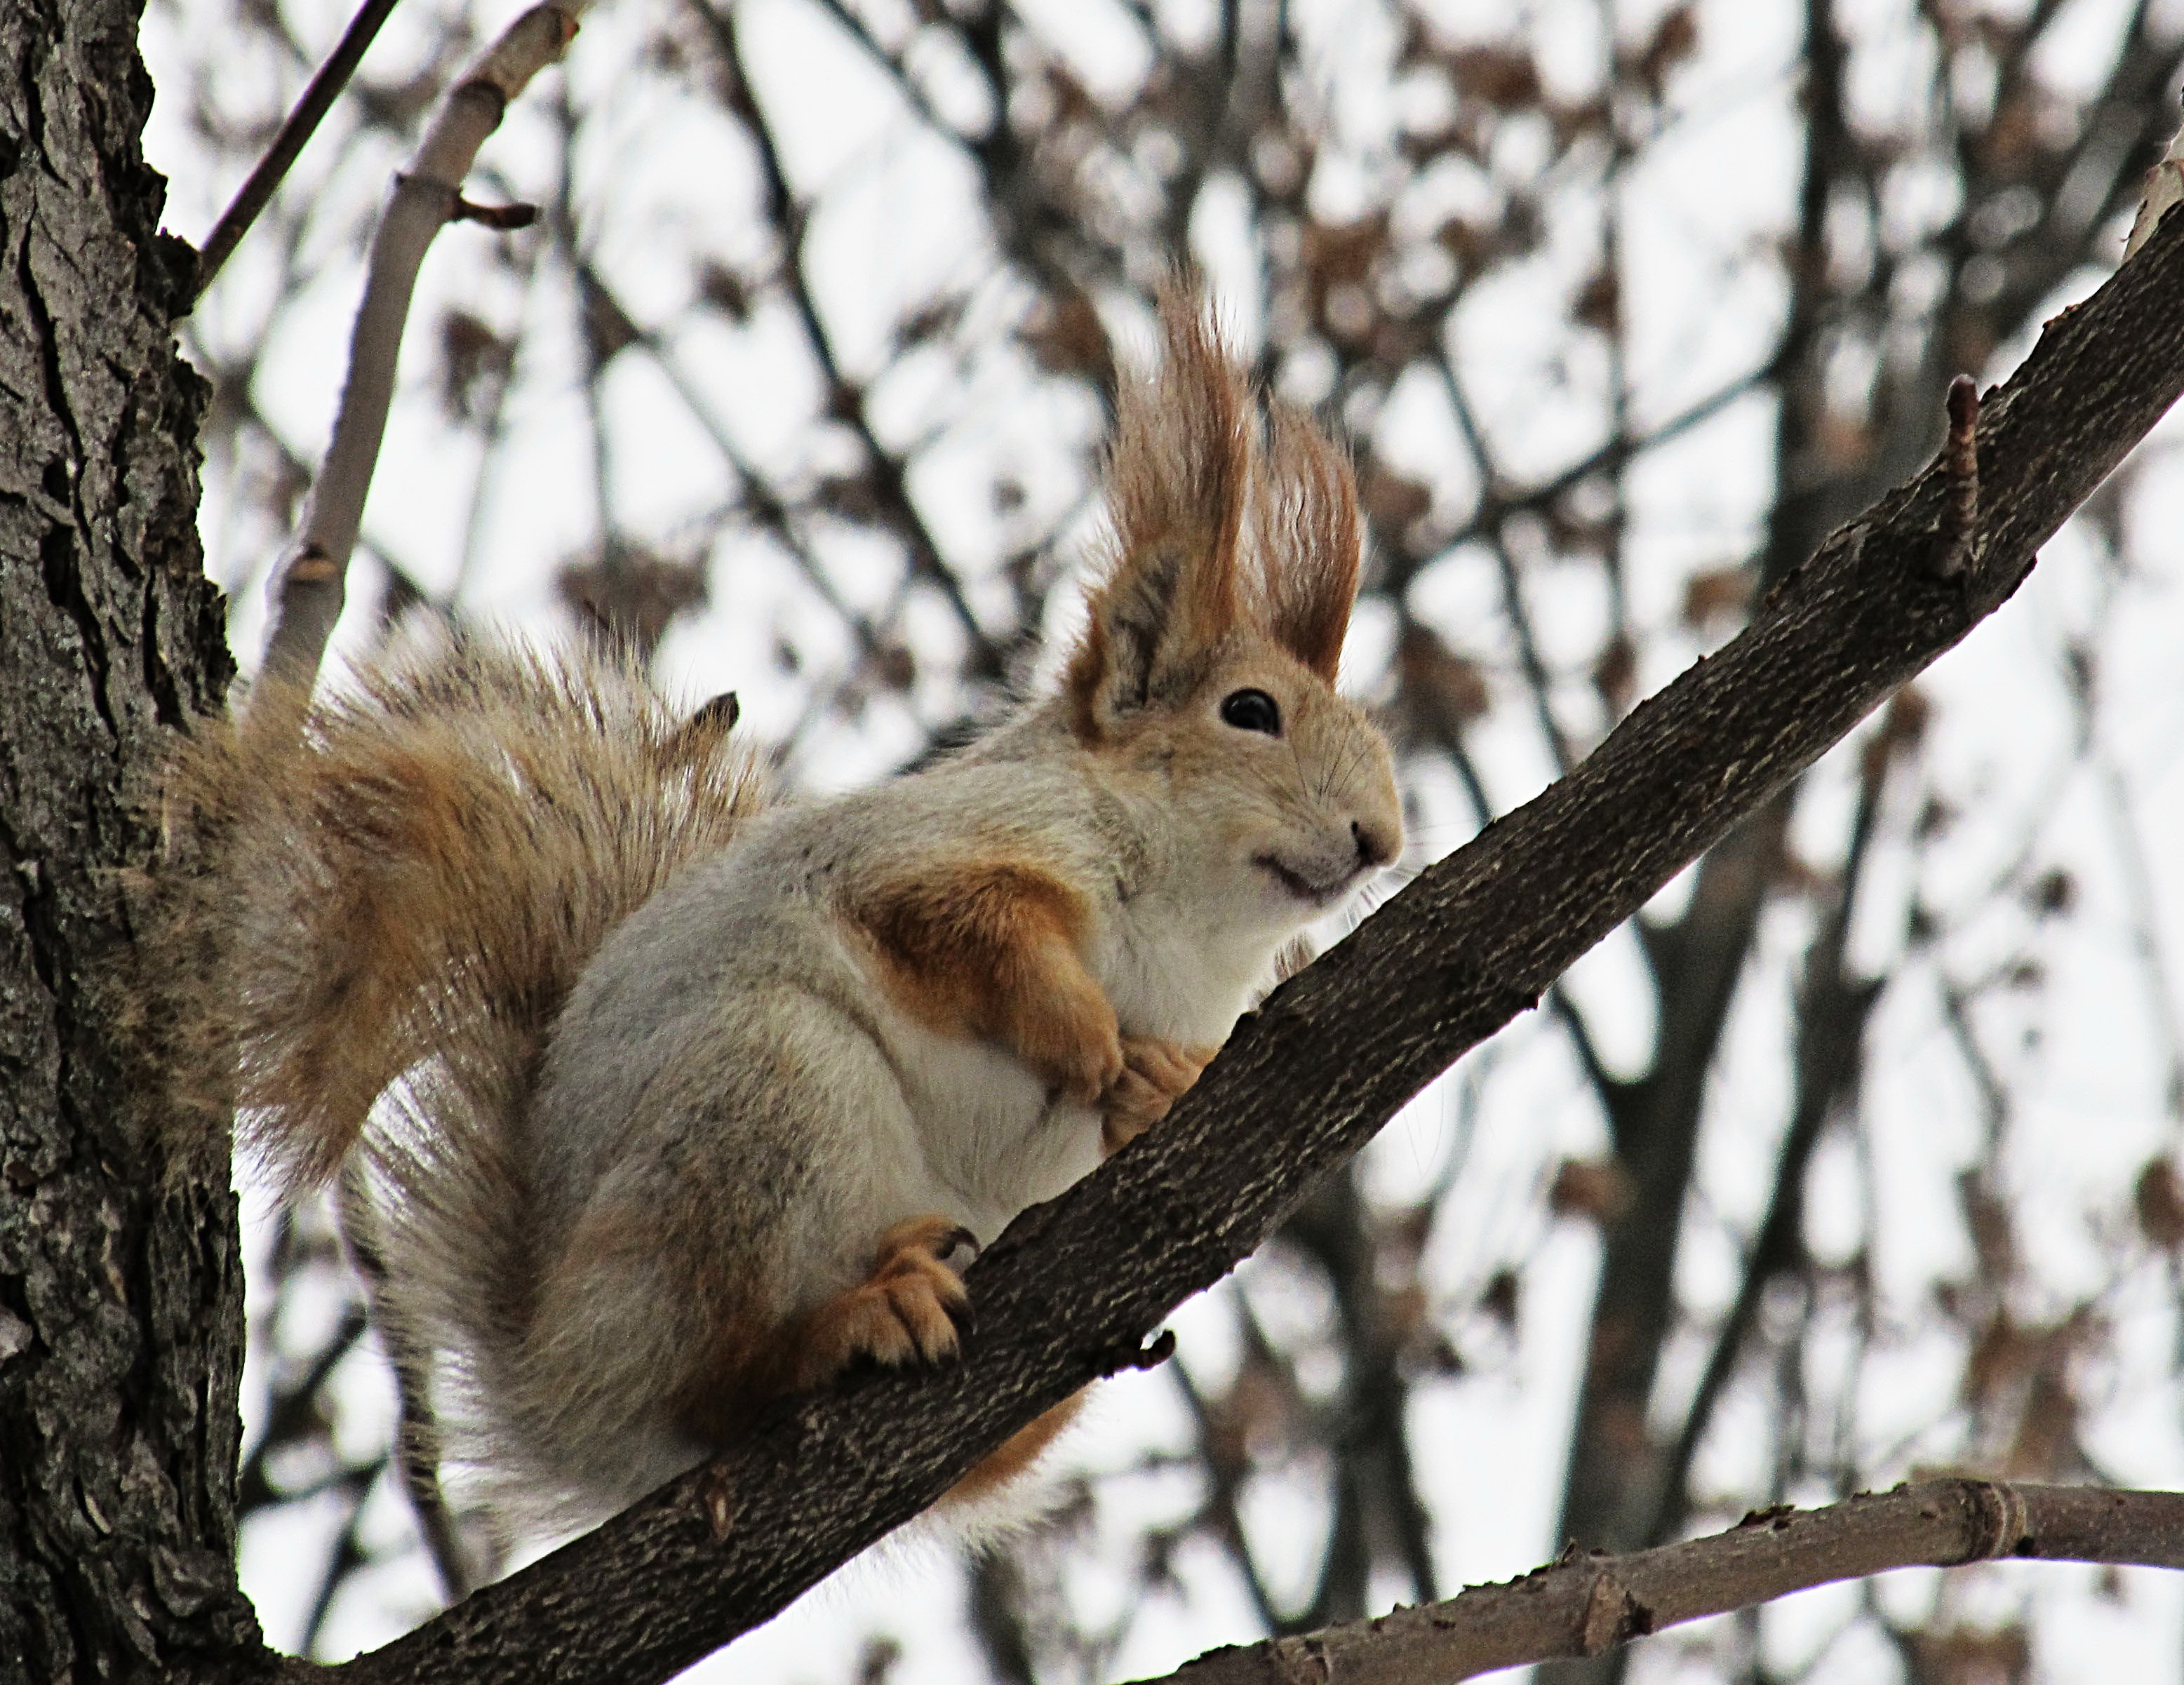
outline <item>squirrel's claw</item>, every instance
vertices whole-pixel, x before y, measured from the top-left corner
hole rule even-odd
[[[871,1277],[813,1311],[803,1328],[795,1377],[800,1389],[822,1384],[861,1358],[890,1367],[939,1362],[958,1354],[962,1337],[975,1326],[971,1301],[958,1273],[943,1260],[960,1245],[978,1246],[975,1235],[950,1218],[933,1215],[894,1224],[880,1237]]]
[[[967,1260],[975,1260],[983,1250],[982,1243],[974,1232],[964,1226],[957,1225],[950,1229],[935,1248],[935,1255],[944,1263],[958,1248],[966,1252]]]
[[[1111,1155],[1166,1115],[1176,1099],[1190,1088],[1218,1049],[1212,1047],[1191,1047],[1153,1037],[1126,1037],[1123,1041],[1124,1066],[1101,1096],[1103,1154]]]

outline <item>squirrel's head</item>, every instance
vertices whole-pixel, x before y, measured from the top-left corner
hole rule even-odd
[[[1394,860],[1402,843],[1401,808],[1385,738],[1334,686],[1360,573],[1360,531],[1354,483],[1346,459],[1295,409],[1260,398],[1208,330],[1195,298],[1173,285],[1162,297],[1165,355],[1157,375],[1123,381],[1108,474],[1110,564],[1090,595],[1089,620],[1064,673],[1063,696],[1072,734],[1095,756],[1162,782],[1161,798],[1178,820],[1176,863],[1197,893],[1215,895],[1241,931],[1284,940]]]

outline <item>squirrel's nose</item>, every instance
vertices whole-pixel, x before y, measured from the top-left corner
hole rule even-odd
[[[1396,851],[1394,842],[1379,828],[1353,820],[1351,828],[1360,867],[1369,870],[1384,866],[1393,861]]]

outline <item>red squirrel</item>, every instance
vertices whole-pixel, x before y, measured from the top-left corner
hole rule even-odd
[[[1170,290],[1159,372],[1124,381],[1106,475],[1110,552],[1057,687],[931,767],[848,796],[779,801],[718,717],[680,721],[612,661],[524,657],[476,641],[364,676],[359,693],[315,703],[300,733],[202,731],[170,780],[198,838],[170,943],[186,1039],[250,1145],[299,1187],[361,1162],[402,1349],[424,1353],[451,1448],[490,1472],[508,1512],[564,1526],[609,1514],[734,1438],[768,1403],[865,1360],[898,1365],[948,1360],[967,1303],[957,1260],[1156,1122],[1191,1083],[1298,934],[1396,858],[1403,830],[1388,745],[1334,682],[1361,563],[1356,494],[1346,460],[1296,410],[1259,397],[1185,294]],[[944,1501],[972,1507],[1018,1476],[1067,1417],[1064,1408],[1002,1445]]]

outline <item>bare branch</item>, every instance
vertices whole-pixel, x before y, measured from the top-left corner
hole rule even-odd
[[[1812,1510],[1757,1511],[1727,1532],[1623,1555],[1591,1554],[1561,1561],[1504,1584],[1470,1588],[1455,1599],[1299,1636],[1211,1652],[1167,1677],[1175,1685],[1289,1685],[1301,1678],[1334,1678],[1351,1685],[1390,1685],[1418,1680],[1453,1681],[1534,1661],[1596,1655],[1668,1627],[1763,1603],[1802,1589],[1912,1565],[1949,1567],[2008,1557],[2184,1568],[2184,1494],[1947,1479],[1925,1482]]]
[[[999,648],[980,621],[909,492],[904,462],[885,447],[871,422],[863,392],[842,368],[805,271],[805,238],[810,218],[788,175],[772,129],[754,94],[740,42],[739,21],[733,10],[707,0],[690,0],[698,20],[709,32],[739,92],[737,108],[756,153],[765,185],[766,212],[783,245],[780,275],[829,394],[829,410],[856,435],[889,526],[903,542],[911,572],[932,585],[949,606],[972,648],[974,674],[991,681],[1002,676]]]
[[[345,598],[346,572],[382,442],[402,336],[416,276],[430,243],[461,204],[460,187],[482,143],[538,72],[561,57],[589,0],[559,0],[529,8],[460,76],[436,107],[409,168],[398,175],[373,239],[365,290],[352,333],[349,366],[328,454],[312,492],[302,527],[275,583],[276,614],[265,663],[300,678],[315,674]]]
[[[1666,1543],[1684,1528],[1690,1508],[1689,1477],[1692,1462],[1732,1376],[1769,1286],[1802,1261],[1806,1176],[1820,1138],[1859,1060],[1866,1020],[1880,990],[1849,972],[1846,959],[1851,922],[1875,838],[1886,762],[1883,756],[1861,783],[1849,845],[1833,895],[1808,953],[1794,1067],[1793,1103],[1777,1163],[1772,1194],[1747,1253],[1744,1279],[1716,1333],[1712,1350],[1674,1444],[1655,1482],[1654,1510],[1645,1543]]]

